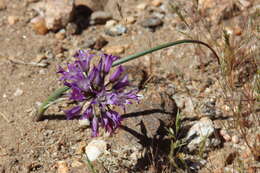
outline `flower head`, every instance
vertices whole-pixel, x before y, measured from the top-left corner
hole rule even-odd
[[[126,91],[126,87],[129,86],[128,76],[124,73],[124,68],[120,65],[115,71],[115,72],[109,75],[110,70],[114,61],[118,59],[118,57],[111,55],[104,54],[100,56],[100,60],[98,64],[91,69],[90,68],[90,63],[94,55],[84,50],[79,50],[75,55],[76,60],[72,63],[68,65],[68,69],[66,70],[61,67],[60,66],[58,72],[62,75],[60,79],[67,86],[71,88],[71,91],[68,95],[69,99],[74,101],[78,103],[78,105],[69,110],[65,111],[68,119],[78,118],[83,119],[87,119],[91,122],[92,132],[92,136],[98,136],[98,131],[100,126],[104,128],[107,132],[112,133],[121,123],[122,119],[119,113],[111,109],[114,106],[121,106],[125,111],[125,106],[128,104],[132,104],[131,100],[135,100],[138,101],[137,90]]]

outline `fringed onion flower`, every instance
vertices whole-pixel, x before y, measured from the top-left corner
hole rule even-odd
[[[113,106],[121,106],[125,111],[125,106],[132,103],[131,100],[135,100],[138,101],[137,90],[126,91],[126,87],[130,85],[126,74],[124,74],[124,70],[123,66],[119,65],[113,74],[109,75],[110,70],[114,61],[118,59],[118,57],[111,55],[103,54],[100,56],[100,60],[98,64],[91,69],[90,68],[90,62],[95,55],[83,50],[79,50],[75,55],[76,60],[72,63],[67,65],[67,71],[60,66],[58,72],[62,75],[60,79],[64,84],[72,89],[68,95],[69,99],[78,103],[77,105],[71,109],[65,111],[68,120],[69,119],[78,118],[83,119],[87,119],[90,121],[92,128],[92,136],[98,136],[99,126],[104,127],[107,132],[112,133],[121,123],[122,119],[119,113],[113,110]]]

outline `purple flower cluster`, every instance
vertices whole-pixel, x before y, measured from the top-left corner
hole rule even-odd
[[[121,65],[108,77],[107,77],[114,61],[118,59],[118,57],[110,55],[105,54],[101,54],[99,63],[90,70],[90,62],[95,55],[91,54],[87,51],[79,50],[75,55],[76,60],[72,63],[68,65],[67,71],[60,66],[58,72],[63,76],[59,79],[63,81],[64,85],[69,87],[71,91],[68,95],[69,99],[79,103],[78,105],[69,110],[65,111],[68,119],[78,118],[83,119],[87,119],[90,121],[92,128],[92,136],[98,136],[98,130],[100,125],[105,128],[107,132],[112,133],[121,123],[122,119],[118,112],[112,110],[113,106],[121,106],[125,111],[125,105],[133,103],[129,100],[134,100],[138,101],[137,90],[125,91],[127,86],[129,86],[128,76],[124,73],[124,69]]]

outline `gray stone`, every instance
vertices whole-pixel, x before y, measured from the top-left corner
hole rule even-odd
[[[51,30],[56,30],[60,29],[64,27],[68,24],[72,17],[73,13],[74,5],[74,1],[72,0],[64,0],[58,1],[48,0],[46,4],[46,10],[45,19],[47,28]]]
[[[190,151],[193,151],[197,149],[204,140],[206,140],[206,147],[210,145],[210,141],[209,138],[213,133],[215,129],[214,128],[213,122],[208,118],[202,118],[201,120],[197,122],[190,128],[186,137],[186,142],[187,140],[188,144],[187,146]]]
[[[104,37],[100,36],[98,37],[90,37],[86,39],[83,43],[81,47],[84,49],[89,48],[99,50],[103,48],[108,42]]]
[[[91,15],[90,20],[90,24],[94,25],[95,24],[105,24],[106,22],[107,21],[111,19],[112,19],[112,15],[110,13],[103,11],[95,11],[97,12],[93,12]]]
[[[124,25],[118,24],[113,27],[105,31],[106,34],[112,36],[119,36],[127,32],[127,29]]]
[[[44,0],[46,1],[41,1],[35,4],[33,4],[32,8],[36,11],[37,11],[39,15],[44,17],[45,21],[45,24],[49,31],[50,30],[56,31],[58,30],[65,27],[70,21],[72,18],[74,14],[74,0]]]
[[[154,16],[152,17],[145,18],[141,23],[140,22],[141,26],[142,26],[146,28],[155,28],[162,25],[163,23],[163,21],[159,18]]]

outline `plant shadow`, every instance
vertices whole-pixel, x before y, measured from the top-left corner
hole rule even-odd
[[[180,140],[184,139],[191,126],[190,125],[184,126],[180,129],[180,133],[177,139],[170,138],[168,129],[171,128],[175,129],[176,115],[178,114],[175,112],[167,112],[162,109],[150,109],[146,110],[137,112],[129,113],[122,115],[123,118],[134,118],[140,116],[153,116],[153,114],[158,113],[171,114],[174,120],[170,124],[166,124],[162,119],[158,118],[160,124],[153,136],[148,136],[148,130],[143,121],[144,120],[140,120],[139,127],[140,125],[140,130],[136,130],[124,125],[121,125],[120,128],[135,137],[141,145],[144,150],[143,156],[137,160],[136,165],[132,168],[128,168],[130,172],[139,172],[137,171],[146,172],[158,173],[163,172],[171,172],[177,170],[195,173],[199,170],[191,170],[188,165],[193,165],[197,164],[197,162],[186,157],[184,160],[179,159],[177,155],[180,153],[190,154],[185,145],[177,148],[177,150],[172,153],[172,144]],[[193,121],[193,119],[182,119],[181,122],[182,123],[185,121]]]
[[[186,165],[194,164],[193,163],[193,161],[189,159],[185,159],[184,162],[176,157],[174,160],[174,166],[170,159],[171,147],[173,141],[172,140],[174,139],[169,138],[169,135],[167,129],[169,126],[167,127],[163,121],[159,119],[160,123],[160,125],[157,130],[155,136],[154,134],[151,138],[147,134],[147,130],[142,120],[141,119],[140,125],[140,129],[141,133],[137,131],[126,126],[121,125],[121,129],[127,132],[135,137],[142,146],[144,150],[144,153],[142,157],[138,159],[136,165],[132,168],[128,168],[130,173],[131,172],[139,172],[137,171],[146,172],[144,171],[155,173],[167,172],[171,172],[170,170],[180,169],[185,171],[190,172],[196,173],[196,169],[191,171]],[[172,157],[174,157],[179,153],[173,153]],[[179,152],[183,152],[184,153],[181,148],[179,148]],[[179,137],[183,138],[184,136]],[[187,130],[186,128],[185,131]]]
[[[84,5],[79,5],[75,7],[74,15],[73,16],[71,22],[75,24],[76,26],[76,30],[75,34],[78,35],[80,35],[89,25],[90,16],[93,11],[88,7]]]

